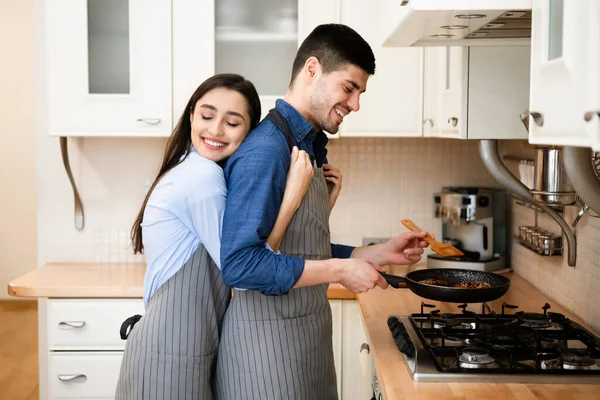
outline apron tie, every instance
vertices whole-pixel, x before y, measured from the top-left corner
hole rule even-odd
[[[122,340],[127,340],[128,337],[136,323],[142,318],[142,316],[138,314],[135,315],[126,319],[122,324],[120,330],[120,336]]]

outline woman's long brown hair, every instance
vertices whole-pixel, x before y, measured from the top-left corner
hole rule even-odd
[[[142,224],[144,211],[151,194],[159,181],[169,171],[182,162],[191,145],[191,124],[190,117],[195,108],[197,101],[210,91],[217,88],[225,88],[236,91],[245,97],[248,104],[248,111],[250,118],[250,129],[254,128],[259,122],[261,114],[261,106],[259,97],[253,84],[240,75],[234,74],[219,74],[208,79],[201,84],[192,95],[188,102],[184,112],[167,142],[165,151],[160,169],[144,201],[132,227],[131,234],[131,241],[134,254],[143,254]]]

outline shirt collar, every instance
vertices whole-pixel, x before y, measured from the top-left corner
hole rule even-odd
[[[314,139],[316,132],[315,128],[301,113],[283,99],[278,99],[276,102],[276,107],[283,115],[288,122],[291,130],[298,143],[299,143],[306,139],[309,134],[311,134],[309,139]]]

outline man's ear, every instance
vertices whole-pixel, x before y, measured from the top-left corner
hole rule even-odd
[[[306,60],[304,65],[303,72],[306,83],[310,85],[315,78],[318,77],[321,71],[321,67],[319,61],[316,57],[312,56]]]

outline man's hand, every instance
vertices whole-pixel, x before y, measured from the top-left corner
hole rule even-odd
[[[394,237],[385,243],[369,246],[357,247],[352,253],[351,257],[365,259],[371,263],[379,265],[396,264],[400,265],[413,264],[420,261],[423,249],[429,245],[422,239],[429,234],[426,232],[406,232]]]
[[[385,272],[382,268],[367,261],[360,259],[333,259],[336,263],[340,263],[340,268],[341,278],[339,282],[348,289],[356,293],[361,293],[369,290],[377,286],[385,290],[388,286],[387,282],[378,271]]]
[[[429,234],[423,231],[421,232],[409,232],[403,233],[394,237],[382,245],[384,252],[385,264],[414,264],[420,260],[425,248],[429,245],[422,239]]]

